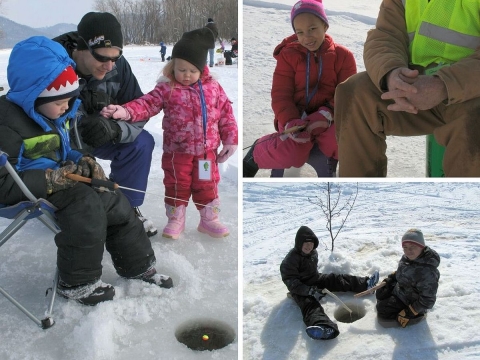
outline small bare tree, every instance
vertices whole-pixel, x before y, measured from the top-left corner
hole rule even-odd
[[[351,194],[346,198],[342,197],[341,186],[339,183],[333,183],[327,182],[327,183],[317,185],[325,192],[320,196],[315,196],[315,198],[308,198],[309,202],[320,207],[326,220],[326,228],[330,235],[331,241],[331,250],[333,253],[334,247],[334,242],[344,225],[354,206],[358,193],[358,182],[356,186],[356,192]],[[334,221],[339,218],[340,223],[335,229]]]

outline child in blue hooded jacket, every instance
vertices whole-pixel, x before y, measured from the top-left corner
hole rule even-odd
[[[55,213],[61,231],[54,237],[57,248],[57,265],[60,277],[57,292],[62,296],[85,305],[95,305],[100,302],[114,299],[114,287],[101,281],[103,252],[105,247],[110,254],[117,273],[124,278],[138,279],[164,287],[171,287],[173,283],[170,277],[156,273],[154,253],[142,223],[135,214],[126,197],[120,192],[97,192],[92,186],[69,179],[68,174],[77,174],[85,177],[107,180],[100,165],[91,156],[83,155],[70,147],[68,123],[74,117],[79,106],[79,81],[74,70],[75,64],[61,44],[41,36],[35,36],[17,43],[10,54],[7,75],[10,89],[6,95],[0,97],[0,148],[7,154],[9,162],[35,197],[46,199],[58,209]],[[3,167],[0,171],[0,204],[11,205],[27,199],[9,173]]]

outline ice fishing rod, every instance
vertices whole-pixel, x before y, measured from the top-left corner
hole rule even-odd
[[[259,142],[258,141],[253,144],[242,149],[243,150],[249,149],[250,148],[260,143],[271,140],[273,138],[275,138],[283,135],[287,135],[292,133],[299,132],[305,129],[306,127],[306,125],[299,125],[297,126],[293,126],[292,128],[286,129],[282,132],[281,132],[274,134],[267,139],[263,140]]]
[[[127,187],[118,185],[118,184],[112,181],[108,180],[94,179],[81,176],[73,173],[70,173],[65,176],[72,180],[76,181],[90,184],[94,187],[99,189],[99,191],[109,191],[113,192],[118,189],[121,189],[133,191],[156,196],[163,197],[175,200],[184,202],[189,203],[189,200],[185,200],[154,193],[149,192]],[[198,205],[206,207],[210,207],[214,208],[215,206],[208,205],[196,203],[192,201],[195,205]]]

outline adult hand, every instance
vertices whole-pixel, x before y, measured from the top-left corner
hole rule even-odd
[[[59,191],[67,189],[75,185],[77,182],[66,177],[66,175],[77,172],[77,166],[73,164],[71,165],[67,165],[59,168],[55,170],[50,170],[50,169],[45,172],[46,183],[47,187],[47,194],[51,194]]]
[[[120,139],[121,135],[121,128],[115,121],[109,120],[97,115],[92,115],[81,119],[81,125],[83,128],[81,135],[84,142],[89,145],[93,147],[98,147],[108,143],[113,142],[114,143]]]
[[[428,110],[436,106],[446,99],[448,98],[448,94],[447,89],[443,81],[437,76],[432,76],[422,75],[417,78],[413,84],[417,90],[417,92],[407,96],[408,101],[419,110]]]
[[[315,137],[325,132],[331,125],[333,121],[333,113],[331,109],[325,106],[322,106],[315,112],[307,116],[305,119],[308,123],[306,130],[310,134]]]
[[[103,91],[95,90],[84,88],[80,93],[80,98],[82,102],[83,107],[88,114],[92,114],[100,110],[104,107],[112,103],[113,102],[109,95]]]
[[[103,169],[100,164],[97,163],[93,157],[87,156],[83,156],[79,161],[77,165],[77,174],[85,177],[94,179],[107,180]]]
[[[418,70],[411,70],[407,68],[398,68],[391,71],[387,76],[387,83],[388,91],[382,94],[381,97],[384,100],[394,100],[395,103],[387,106],[387,109],[391,111],[403,111],[415,114],[418,113],[418,109],[409,101],[409,96],[417,93],[417,89],[413,84],[419,76]]]
[[[292,119],[286,123],[284,130],[287,133],[280,136],[281,141],[291,138],[294,141],[300,143],[306,143],[311,141],[310,134],[305,130],[308,124],[306,120],[302,119]],[[296,127],[300,127],[299,129],[291,132],[288,131]]]
[[[100,115],[106,118],[111,118],[121,120],[128,120],[131,118],[130,114],[123,106],[117,105],[110,105],[106,107],[105,107],[100,111]]]
[[[228,158],[234,154],[237,148],[237,145],[223,145],[223,147],[217,157],[217,162],[220,163],[221,163],[225,162]]]

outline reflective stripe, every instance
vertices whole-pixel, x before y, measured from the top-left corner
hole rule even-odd
[[[433,63],[452,64],[472,54],[480,45],[480,24],[479,19],[480,1],[474,0],[437,0],[433,1],[421,0],[402,0],[405,10],[405,20],[409,43],[410,63],[426,67]]]
[[[480,37],[475,36],[461,33],[445,28],[428,23],[422,22],[418,33],[427,37],[450,44],[464,47],[469,48],[474,50],[480,46]],[[413,32],[413,36],[415,35]]]

